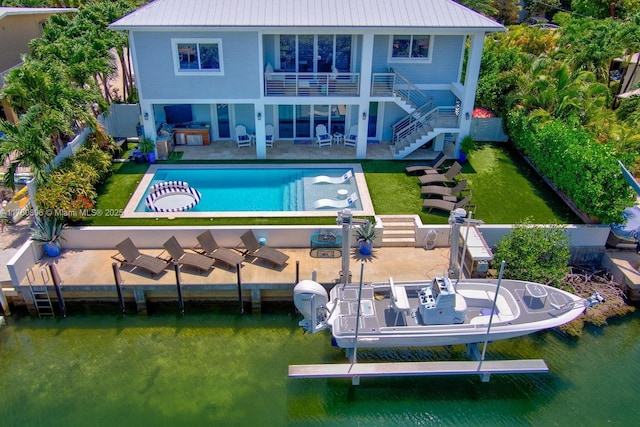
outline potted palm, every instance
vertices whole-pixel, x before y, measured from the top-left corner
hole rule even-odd
[[[151,139],[147,137],[142,137],[138,144],[138,151],[146,156],[147,160],[151,163],[155,163],[155,142]]]
[[[64,240],[62,236],[62,232],[65,227],[64,222],[58,222],[57,218],[45,217],[35,217],[31,230],[31,234],[30,239],[42,243],[45,254],[51,257],[56,257],[61,253],[60,240]]]
[[[373,243],[377,236],[377,231],[375,227],[375,223],[372,221],[367,221],[366,223],[359,226],[355,229],[356,238],[359,243],[359,252],[363,255],[371,255]]]
[[[468,135],[462,139],[460,149],[460,153],[459,160],[462,164],[466,161],[467,157],[476,147],[475,142],[472,136]]]

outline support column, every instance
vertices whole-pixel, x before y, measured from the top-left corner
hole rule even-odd
[[[266,138],[265,123],[266,119],[264,109],[264,105],[255,104],[255,138],[256,158],[261,160],[267,158],[266,147]]]
[[[364,33],[363,38],[361,59],[360,82],[360,95],[359,99],[357,120],[358,128],[358,140],[356,148],[356,157],[359,159],[366,159],[367,155],[367,141],[369,113],[370,93],[372,74],[372,64],[374,41],[374,33]]]
[[[475,101],[475,97],[476,93],[485,35],[484,33],[477,33],[472,35],[465,75],[464,90],[464,94],[461,100],[460,121],[460,132],[457,137],[455,152],[455,157],[459,157],[460,145],[460,141],[470,133],[471,117]]]

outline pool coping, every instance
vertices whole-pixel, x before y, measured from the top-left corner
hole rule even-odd
[[[345,168],[353,169],[362,209],[352,209],[353,215],[362,216],[374,216],[375,214],[362,167],[360,163],[341,163],[337,165],[333,163],[303,163],[269,164],[259,165],[247,163],[243,164],[222,165],[218,164],[180,164],[162,165],[154,164],[150,165],[135,190],[123,211],[121,218],[166,218],[170,219],[181,218],[206,218],[277,217],[336,217],[336,212],[343,209],[328,209],[320,211],[287,211],[283,212],[271,211],[209,212],[135,212],[136,207],[142,199],[155,173],[160,169],[202,168],[219,169],[231,169],[254,168],[259,167],[273,169],[300,168],[300,169]]]

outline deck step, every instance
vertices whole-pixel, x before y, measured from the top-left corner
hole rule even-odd
[[[416,243],[415,226],[416,222],[414,216],[398,215],[384,216],[379,216],[383,226],[382,241],[382,246],[395,247],[415,247]]]
[[[382,247],[415,247],[415,238],[382,238]]]

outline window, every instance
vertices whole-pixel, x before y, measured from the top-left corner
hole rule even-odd
[[[223,75],[222,58],[222,44],[220,39],[172,39],[175,70],[176,74],[196,74],[200,75],[204,74],[219,75]]]
[[[403,60],[418,61],[430,61],[430,54],[432,50],[432,37],[425,35],[394,35],[391,40],[390,54],[391,54],[390,60],[398,62]]]
[[[306,73],[325,72],[332,72],[333,67],[342,72],[349,72],[351,65],[351,49],[352,35],[311,35],[279,35],[279,64],[275,64],[281,71]]]

